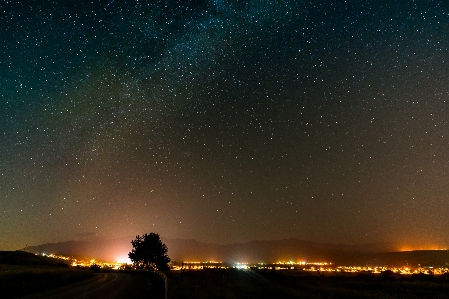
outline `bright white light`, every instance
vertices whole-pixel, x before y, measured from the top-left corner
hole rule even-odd
[[[116,258],[116,262],[119,263],[121,263],[132,264],[132,263],[128,256],[124,255],[122,256],[120,256]]]

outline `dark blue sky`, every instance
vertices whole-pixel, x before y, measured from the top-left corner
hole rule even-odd
[[[97,237],[113,238],[153,232],[169,238],[190,238],[205,242],[228,243],[264,239],[296,238],[313,241],[350,244],[385,241],[414,247],[448,246],[449,174],[449,76],[449,7],[444,1],[117,1],[0,1],[0,98],[1,128],[0,149],[0,249],[16,249],[43,243]]]

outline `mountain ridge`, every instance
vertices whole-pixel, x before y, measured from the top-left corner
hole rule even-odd
[[[190,239],[183,239],[179,238],[173,239],[161,237],[162,242],[167,246],[169,255],[172,261],[178,262],[187,261],[215,261],[227,263],[257,263],[261,262],[270,263],[281,261],[329,262],[336,266],[342,265],[363,266],[424,266],[449,267],[449,250],[432,250],[398,251],[394,245],[387,243],[370,243],[354,245],[323,243],[294,239],[264,240],[254,240],[247,242],[224,244],[206,243]],[[34,253],[51,253],[65,256],[94,258],[100,261],[124,261],[132,248],[131,241],[135,237],[123,237],[115,239],[99,239],[87,241],[71,241],[50,243],[34,246],[28,246],[23,250]]]
[[[210,261],[235,262],[257,262],[294,261],[304,260],[309,261],[326,261],[337,260],[352,253],[363,254],[372,254],[376,253],[394,251],[394,245],[386,243],[371,243],[356,245],[352,245],[312,242],[298,239],[258,240],[227,244],[206,243],[192,239],[166,238],[160,237],[167,246],[169,255],[173,261]],[[131,241],[135,237],[124,237],[113,239],[102,239],[78,241],[70,241],[50,243],[27,247],[23,250],[35,253],[50,253],[68,256],[89,257],[101,260],[115,261],[119,258],[123,259],[132,249]]]

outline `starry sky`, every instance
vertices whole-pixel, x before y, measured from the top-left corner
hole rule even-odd
[[[420,246],[449,246],[449,38],[449,5],[444,1],[339,1],[191,0],[25,1],[1,0],[0,5],[0,250],[11,250],[50,242],[120,237],[155,232],[166,238],[186,238],[221,244],[290,238],[319,242],[351,244],[382,242]]]

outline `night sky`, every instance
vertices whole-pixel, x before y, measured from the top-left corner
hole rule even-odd
[[[142,0],[76,1],[1,1],[0,6],[0,249],[11,250],[51,242],[121,237],[156,232],[167,238],[185,238],[222,244],[260,240],[293,238],[319,242],[352,244],[387,242],[414,247],[449,247],[449,7],[446,1],[264,1],[248,0],[146,1]]]

